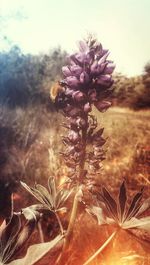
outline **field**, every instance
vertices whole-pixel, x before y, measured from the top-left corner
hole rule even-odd
[[[124,178],[129,182],[131,187],[136,189],[138,186],[143,185],[146,187],[150,185],[149,179],[150,169],[150,150],[149,139],[150,123],[149,121],[150,115],[149,111],[141,111],[135,112],[128,109],[116,108],[111,108],[103,115],[97,117],[105,129],[105,135],[108,139],[107,140],[106,148],[107,150],[106,155],[106,159],[104,163],[104,175],[108,182],[110,182],[110,185],[115,185]]]
[[[94,113],[97,117],[100,127],[105,127],[104,135],[107,140],[105,145],[106,154],[106,158],[103,162],[103,167],[97,177],[98,190],[103,185],[116,195],[122,181],[125,179],[128,188],[129,200],[139,190],[144,186],[144,198],[148,197],[150,190],[150,147],[149,142],[150,120],[150,113],[148,110],[135,112],[129,109],[125,109],[116,107],[113,107],[104,114],[100,114],[94,109]],[[17,117],[15,123],[18,129],[16,142],[10,145],[9,152],[10,158],[3,172],[14,176],[18,176],[28,184],[33,185],[35,181],[46,186],[48,177],[54,175],[58,184],[62,184],[67,176],[67,169],[59,153],[64,148],[61,142],[62,135],[65,133],[61,126],[64,118],[58,113],[49,113],[42,108],[37,110],[29,109],[26,112],[17,110],[17,116],[11,110],[11,115]],[[82,211],[85,206],[81,204],[76,222],[74,232],[74,238],[71,244],[65,259],[65,264],[69,265],[82,265],[105,241],[114,229],[114,227],[99,227],[94,219],[86,213]],[[142,265],[150,265],[149,247],[149,243],[140,243],[136,238],[137,232],[134,230],[135,238],[127,234],[127,232],[120,232],[113,242],[90,265]],[[16,210],[36,202],[30,195],[19,186],[15,192],[16,199],[14,203]],[[58,230],[54,220],[48,224],[46,219],[43,223],[44,239],[48,240],[55,235]],[[55,264],[55,252],[49,255],[38,264]],[[149,236],[146,234],[140,234],[140,239],[147,239],[143,242],[149,242]],[[14,127],[13,119],[7,120],[10,126]],[[65,227],[67,227],[68,215],[63,222]],[[37,237],[33,236],[30,240],[30,243],[36,241]],[[3,110],[3,118],[6,114],[10,115],[7,110]],[[70,199],[68,204],[70,209],[72,203]],[[11,162],[12,155],[15,162],[15,164]],[[123,244],[127,240],[129,244]]]
[[[101,126],[105,128],[105,138],[107,138],[106,148],[107,150],[106,155],[106,159],[103,164],[103,168],[98,180],[98,183],[103,185],[113,192],[116,192],[123,179],[125,179],[128,187],[129,198],[134,195],[136,191],[143,187],[145,190],[145,198],[149,195],[150,189],[150,152],[149,139],[150,123],[149,121],[150,115],[149,111],[141,111],[135,112],[128,109],[117,108],[112,108],[104,114],[100,114],[95,111],[95,113]],[[86,214],[81,214],[78,218],[76,224],[74,241],[68,255],[68,264],[82,264],[91,254],[95,252],[98,248],[106,239],[112,230],[104,227],[99,228],[93,220]],[[148,254],[150,249],[148,244],[141,244],[130,236],[125,232],[120,232],[120,235],[116,238],[114,242],[103,254],[98,256],[91,264],[94,265],[99,264],[114,265],[127,265],[150,264],[150,258]],[[141,234],[140,237],[143,238],[149,235],[145,234]],[[126,245],[125,242],[129,242]]]

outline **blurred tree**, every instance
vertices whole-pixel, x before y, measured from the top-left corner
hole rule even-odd
[[[61,74],[61,68],[65,61],[66,53],[59,48],[52,51],[47,55],[24,55],[18,47],[14,45],[9,52],[1,52],[0,55],[0,103],[6,104],[10,107],[21,106],[25,106],[30,103],[42,103],[50,105],[49,92],[51,86],[51,82],[55,80],[57,76]],[[52,101],[51,106],[52,108]]]
[[[127,77],[117,72],[114,76],[114,83],[113,87],[114,91],[112,95],[112,100],[114,105],[116,105],[128,107],[135,109],[147,108],[150,107],[150,64],[145,65],[145,72],[143,75],[134,77]]]

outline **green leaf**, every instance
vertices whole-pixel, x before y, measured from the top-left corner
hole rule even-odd
[[[149,198],[145,200],[137,213],[136,216],[140,216],[142,214],[147,210],[150,208],[150,198]]]
[[[120,188],[119,197],[119,201],[120,215],[121,219],[120,217],[121,221],[122,221],[124,217],[125,208],[127,199],[126,190],[125,182],[123,182]]]
[[[100,207],[94,206],[89,206],[91,207],[87,207],[86,210],[88,213],[95,217],[96,217],[98,224],[99,225],[106,224],[106,220],[104,214],[103,215],[103,211]]]
[[[142,198],[143,192],[143,188],[141,191],[136,194],[134,195],[136,196],[134,196],[128,211],[126,214],[125,220],[129,220],[133,217],[135,216],[138,211],[140,207],[140,203]]]
[[[131,220],[127,221],[123,224],[123,228],[126,229],[136,228],[145,230],[146,231],[150,232],[150,216],[146,217],[144,217],[140,219],[135,218],[129,219]]]
[[[51,249],[55,247],[59,241],[64,237],[60,235],[55,238],[55,239],[50,242],[42,243],[33,245],[29,247],[26,256],[24,258],[15,260],[9,263],[8,265],[33,265],[37,262],[48,253]]]
[[[118,215],[117,204],[115,200],[111,195],[106,188],[104,188],[102,189],[103,193],[103,196],[102,196],[107,207],[110,213],[117,222],[118,220]]]

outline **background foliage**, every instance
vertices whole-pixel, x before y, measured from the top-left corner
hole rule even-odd
[[[23,54],[19,47],[13,46],[7,51],[1,51],[0,56],[0,183],[1,197],[6,199],[3,193],[10,195],[10,191],[15,190],[20,179],[26,180],[29,183],[39,182],[44,183],[48,176],[52,174],[59,178],[67,174],[66,169],[62,163],[59,153],[62,148],[60,138],[61,133],[60,128],[61,118],[57,112],[49,96],[51,86],[61,77],[61,68],[65,63],[67,53],[59,47],[46,54],[33,55],[29,54]],[[140,168],[135,166],[138,160],[145,159],[143,163],[148,163],[149,156],[148,135],[149,126],[148,119],[149,113],[147,109],[150,105],[150,64],[147,64],[141,76],[133,77],[126,77],[119,73],[114,73],[114,91],[111,97],[111,101],[114,106],[104,117],[103,125],[107,128],[106,137],[110,137],[109,146],[107,154],[107,162],[104,166],[103,175],[110,175],[113,179],[117,173],[118,181],[121,176],[128,176],[138,171],[138,176],[144,173],[144,178],[148,179],[148,164]],[[121,109],[117,106],[127,107]],[[124,148],[121,147],[123,143]]]

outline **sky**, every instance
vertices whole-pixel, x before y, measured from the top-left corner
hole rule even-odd
[[[86,37],[89,33],[93,33],[102,44],[104,48],[108,48],[110,51],[110,58],[116,63],[116,71],[131,76],[139,75],[143,72],[144,66],[150,59],[150,0],[76,0],[0,0],[0,31],[1,38],[6,35],[11,44],[16,44],[21,48],[24,53],[31,53],[36,54],[46,52],[55,47],[60,46],[68,52],[72,52],[77,50],[77,45],[78,41]],[[6,43],[1,40],[0,47],[1,50],[5,48]]]

